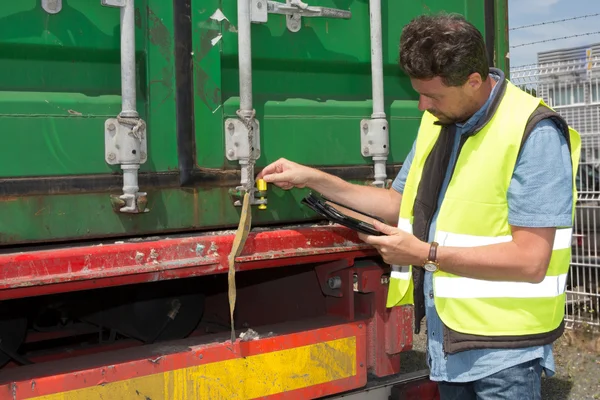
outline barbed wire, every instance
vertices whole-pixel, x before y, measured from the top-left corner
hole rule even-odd
[[[531,42],[524,43],[512,46],[509,47],[513,48],[516,48],[526,46],[543,43],[561,40],[578,37],[600,34],[600,31],[597,31],[593,32],[589,32],[581,34],[578,34],[561,37],[543,40]]]
[[[509,31],[523,29],[533,27],[558,23],[574,20],[594,17],[596,16],[600,16],[600,13],[597,13],[593,14],[589,14],[575,17],[567,18],[559,20],[547,21],[544,22],[527,25],[520,26],[513,28],[509,28]]]

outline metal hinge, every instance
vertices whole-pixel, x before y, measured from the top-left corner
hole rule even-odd
[[[351,11],[317,6],[310,6],[300,0],[286,0],[286,3],[282,3],[268,0],[251,0],[251,21],[257,23],[266,23],[268,19],[268,13],[285,15],[287,28],[292,32],[298,32],[301,27],[301,17],[323,17],[341,19],[351,19]]]

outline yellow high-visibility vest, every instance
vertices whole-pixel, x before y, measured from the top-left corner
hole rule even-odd
[[[466,140],[457,158],[456,165],[440,208],[436,225],[435,240],[441,246],[468,247],[487,245],[512,241],[511,231],[508,221],[508,209],[507,194],[528,120],[540,105],[547,107],[543,101],[524,92],[507,82],[506,90],[494,115],[480,131]],[[544,280],[539,283],[482,280],[463,277],[444,272],[443,267],[433,275],[434,300],[437,312],[445,325],[455,331],[467,334],[491,336],[515,336],[550,332],[559,326],[564,317],[566,280],[570,263],[572,226],[557,229],[550,262]],[[434,123],[438,119],[425,111],[419,129],[414,156],[403,194],[398,227],[412,234],[413,208],[426,160],[438,138],[442,128]],[[413,304],[412,266],[392,266],[387,303],[388,307]],[[569,127],[569,136],[573,174],[573,202],[572,219],[577,196],[575,181],[580,153],[581,140],[577,132]]]

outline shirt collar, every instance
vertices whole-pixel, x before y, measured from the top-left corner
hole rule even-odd
[[[460,129],[464,131],[469,131],[478,123],[481,118],[486,112],[498,92],[498,88],[502,85],[497,84],[503,79],[503,72],[500,70],[492,69],[488,76],[492,79],[494,79],[497,83],[493,88],[488,98],[482,107],[472,116],[464,123],[456,123],[455,125]]]

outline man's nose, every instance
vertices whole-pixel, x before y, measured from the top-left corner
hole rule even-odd
[[[431,103],[429,99],[422,95],[419,96],[418,109],[421,111],[425,111],[431,108]]]

